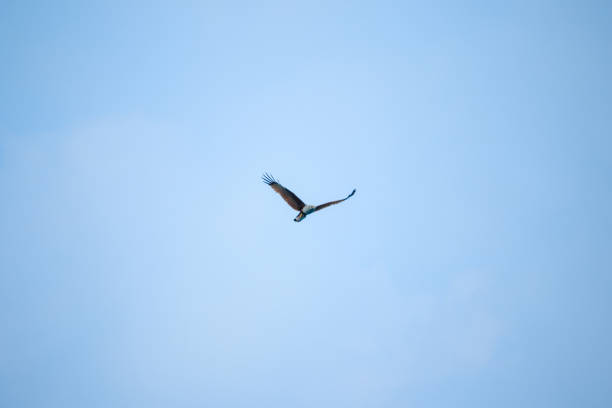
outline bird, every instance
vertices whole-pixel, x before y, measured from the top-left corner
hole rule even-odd
[[[297,216],[294,219],[295,222],[300,222],[305,219],[307,215],[332,205],[340,203],[355,195],[356,189],[354,189],[346,198],[325,203],[317,206],[307,205],[291,191],[283,186],[271,175],[265,172],[261,179],[283,198],[287,203],[291,207],[299,212]]]

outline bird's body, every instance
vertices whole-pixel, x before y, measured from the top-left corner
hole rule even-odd
[[[316,207],[311,205],[305,205],[302,209],[298,215],[294,220],[294,221],[299,222],[309,214],[313,212],[314,212]]]
[[[311,205],[307,205],[292,192],[279,183],[270,175],[266,173],[261,179],[272,188],[295,210],[299,211],[298,215],[294,219],[295,222],[300,222],[308,215],[331,205],[337,204],[348,199],[355,193],[356,189],[355,189],[344,199],[333,201],[316,206]]]
[[[303,209],[301,211],[305,214],[307,215],[313,212],[314,212],[316,207],[311,205],[305,205]]]

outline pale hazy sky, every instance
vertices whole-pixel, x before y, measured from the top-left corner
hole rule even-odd
[[[167,2],[8,2],[0,14],[0,407],[612,407],[612,277],[612,9],[610,1],[557,1],[413,3],[407,2]],[[311,205],[339,198],[358,188],[352,199],[294,223],[295,214],[259,177],[267,170]]]

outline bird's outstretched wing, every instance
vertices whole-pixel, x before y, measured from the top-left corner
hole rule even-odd
[[[277,182],[272,176],[265,173],[262,177],[263,181],[267,184],[283,198],[291,207],[297,211],[301,211],[305,205],[303,201],[299,198],[292,192]]]
[[[356,189],[354,189],[346,198],[339,200],[333,201],[323,204],[319,205],[314,208],[313,212],[318,211],[329,206],[337,204],[342,202],[353,196],[356,191]]]

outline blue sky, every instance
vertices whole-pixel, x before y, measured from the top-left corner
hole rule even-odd
[[[215,3],[101,2],[8,2],[0,15],[0,377],[0,405],[18,407],[254,407],[491,407],[608,407],[612,402],[611,350],[612,190],[612,89],[611,8],[608,2],[522,2],[493,3],[308,2]],[[339,198],[358,188],[352,199],[294,224],[295,212],[258,178],[267,170],[311,205]]]

